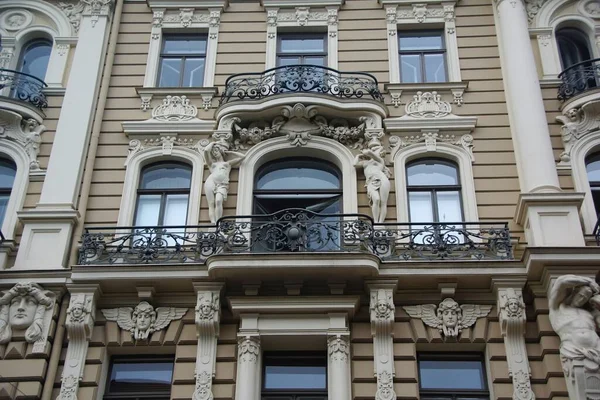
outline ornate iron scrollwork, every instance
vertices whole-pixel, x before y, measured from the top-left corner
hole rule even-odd
[[[598,58],[575,64],[566,69],[559,74],[558,77],[563,82],[559,85],[557,98],[561,101],[565,101],[581,93],[600,87],[600,58]]]
[[[45,109],[48,105],[46,97],[42,90],[47,86],[45,82],[34,76],[16,71],[4,69],[0,69],[0,95],[28,103],[41,110]]]

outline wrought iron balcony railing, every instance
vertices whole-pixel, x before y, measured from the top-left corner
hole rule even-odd
[[[360,72],[342,72],[326,67],[314,65],[290,65],[270,69],[260,73],[247,73],[231,75],[226,81],[225,88],[220,101],[220,105],[237,100],[254,100],[280,94],[301,92],[306,93],[318,93],[332,96],[343,99],[353,99],[370,98],[374,100],[383,102],[383,97],[378,87],[377,79],[371,74]]]
[[[568,100],[568,99],[586,91],[600,87],[600,58],[598,58],[575,64],[566,69],[559,74],[558,77],[562,82],[558,89],[558,94],[557,98],[562,101]]]
[[[41,110],[45,109],[48,105],[46,97],[42,90],[47,86],[45,82],[34,76],[21,72],[0,68],[0,96],[2,96],[14,99],[28,103]]]
[[[116,264],[139,264],[202,263],[210,256],[222,254],[295,253],[362,253],[374,255],[385,261],[436,260],[509,260],[513,258],[510,234],[506,223],[437,223],[427,224],[405,223],[374,224],[370,217],[360,214],[317,214],[303,209],[287,209],[274,214],[225,217],[219,220],[216,225],[206,226],[87,228],[82,237],[79,260],[79,265]]]

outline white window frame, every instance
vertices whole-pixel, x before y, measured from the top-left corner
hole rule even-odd
[[[315,32],[315,29],[323,28],[327,28],[327,67],[338,70],[338,10],[343,1],[338,1],[318,3],[303,2],[302,6],[298,6],[294,8],[279,8],[279,6],[295,6],[297,3],[293,1],[289,4],[281,4],[281,1],[272,1],[264,0],[263,3],[267,12],[267,23],[266,54],[265,69],[275,68],[277,63],[277,57],[278,29],[280,28],[298,33],[309,32]],[[309,6],[316,6],[312,8]]]
[[[397,211],[397,221],[410,221],[410,217],[408,205],[406,165],[411,162],[422,159],[437,158],[446,159],[453,162],[458,166],[460,183],[464,222],[479,222],[473,173],[472,168],[472,154],[461,147],[446,143],[436,143],[434,151],[425,142],[421,142],[396,151],[392,156],[394,165],[394,169]]]
[[[386,11],[389,67],[390,84],[402,83],[400,77],[398,31],[405,27],[409,30],[430,30],[443,28],[446,50],[447,82],[461,82],[461,76],[455,22],[455,2],[441,2],[414,3],[396,0],[380,0]],[[427,85],[432,83],[414,83]]]
[[[571,161],[571,168],[574,186],[576,192],[581,192],[586,193],[581,207],[581,213],[586,234],[592,234],[596,223],[598,219],[596,212],[588,179],[585,159],[591,154],[600,152],[600,131],[596,131],[585,136],[576,142],[573,146],[570,153]]]
[[[353,164],[354,157],[350,150],[338,142],[327,138],[314,136],[306,145],[299,147],[291,147],[289,140],[285,137],[280,137],[264,141],[252,147],[247,153],[239,168],[239,173],[236,215],[251,215],[253,210],[253,195],[255,174],[259,167],[269,161],[289,156],[306,156],[320,158],[331,162],[339,168],[342,174],[342,185],[343,193],[342,198],[344,214],[358,213],[357,186],[356,170]]]
[[[148,165],[163,162],[179,161],[191,166],[192,170],[186,225],[198,225],[200,213],[201,192],[203,185],[204,159],[202,155],[196,150],[189,148],[176,146],[171,148],[167,146],[168,151],[163,147],[151,147],[132,152],[130,156],[125,162],[126,170],[123,193],[121,200],[117,224],[119,226],[132,226],[134,222],[134,218],[137,201],[137,192],[142,169]],[[134,146],[130,142],[130,149]],[[136,139],[131,142],[139,142]]]
[[[47,39],[52,41],[53,45],[49,60],[46,74],[43,80],[48,86],[45,92],[55,92],[59,93],[64,91],[63,81],[65,77],[67,62],[72,45],[77,44],[77,33],[64,13],[57,7],[49,3],[35,0],[6,0],[0,3],[0,32],[2,39],[2,49],[0,53],[0,68],[17,70],[23,47],[32,40],[41,39]],[[18,27],[10,28],[6,22],[14,14],[18,14],[24,17],[24,23]],[[53,26],[34,24],[35,13],[41,14],[53,21]]]

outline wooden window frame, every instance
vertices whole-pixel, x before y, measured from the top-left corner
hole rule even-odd
[[[167,33],[163,34],[159,58],[158,74],[156,80],[156,87],[169,87],[167,86],[160,86],[161,77],[162,77],[163,61],[164,59],[181,58],[180,68],[179,69],[180,72],[179,85],[174,87],[183,88],[189,87],[182,85],[184,77],[185,67],[185,62],[187,58],[202,58],[204,65],[204,71],[201,84],[197,86],[188,86],[191,87],[203,87],[205,79],[207,64],[208,35],[204,34],[182,34],[178,33],[172,34]],[[189,54],[188,53],[168,54],[164,54],[165,42],[171,39],[203,39],[206,43],[204,52]]]
[[[422,80],[419,82],[408,82],[411,83],[439,83],[437,82],[428,82],[426,79],[425,55],[432,55],[441,54],[443,57],[445,78],[443,82],[448,82],[449,80],[447,56],[447,48],[444,29],[434,29],[430,30],[420,30],[416,31],[408,30],[398,30],[398,57],[400,82],[405,83],[402,74],[402,64],[401,57],[404,55],[419,55],[419,65],[420,67]],[[410,37],[440,37],[442,45],[442,49],[405,50],[402,50],[400,44],[400,39]]]
[[[291,56],[300,58],[300,65],[311,65],[313,64],[305,64],[303,60],[307,57],[324,57],[323,66],[328,67],[328,47],[327,34],[318,32],[289,32],[291,33],[282,32],[277,35],[276,64],[277,67],[281,66],[279,60],[280,62],[281,57]],[[282,52],[281,45],[282,40],[289,39],[306,39],[309,38],[318,38],[323,40],[323,52],[314,52],[310,53],[304,52],[297,53],[293,52]]]

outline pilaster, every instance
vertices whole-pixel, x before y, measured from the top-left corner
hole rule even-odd
[[[68,347],[61,380],[61,386],[60,393],[57,400],[77,400],[77,393],[80,381],[83,377],[86,356],[94,325],[96,309],[96,301],[99,294],[100,290],[98,285],[78,285],[67,287],[71,295],[69,306],[67,312],[67,319],[65,323],[68,337]]]
[[[195,376],[196,384],[192,400],[212,400],[214,397],[212,391],[212,381],[216,372],[215,368],[216,364],[217,341],[219,334],[220,312],[220,294],[223,284],[217,283],[193,284],[197,295],[197,304],[195,310],[195,320],[197,331],[198,341],[196,361]]]
[[[327,340],[328,350],[328,397],[329,400],[351,400],[350,352],[350,347],[349,334],[345,334],[337,333],[338,334],[329,335]]]
[[[395,307],[393,298],[397,283],[394,281],[377,281],[368,284],[370,291],[370,309],[371,331],[373,336],[374,356],[374,373],[377,379],[377,391],[375,395],[375,400],[396,400],[396,395],[393,386],[393,380],[395,375],[393,347],[393,328],[395,317]]]
[[[499,280],[493,282],[497,295],[497,309],[506,351],[509,373],[513,383],[513,394],[512,398],[515,400],[534,400],[535,396],[532,390],[530,381],[531,375],[525,342],[526,317],[525,312],[525,305],[523,301],[522,290],[525,281],[505,281]]]
[[[256,400],[260,398],[261,352],[260,338],[258,335],[254,336],[247,335],[238,338],[238,353],[237,372],[235,400]]]

